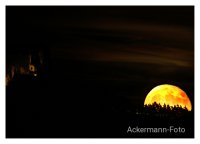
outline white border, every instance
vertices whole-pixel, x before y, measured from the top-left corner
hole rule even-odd
[[[154,143],[152,144],[161,143],[175,143],[175,144],[179,143],[183,144],[187,143],[199,143],[200,141],[199,134],[200,136],[199,129],[199,124],[200,120],[199,115],[199,104],[200,100],[199,96],[200,76],[199,66],[200,60],[200,43],[199,45],[200,37],[200,7],[199,0],[114,0],[112,1],[106,0],[51,0],[12,0],[0,0],[0,23],[1,21],[0,30],[0,93],[1,91],[0,100],[0,137],[1,135],[0,144],[30,144],[34,143],[41,144],[49,143],[47,144],[60,143],[64,144],[67,143],[110,143],[134,143],[132,142],[141,143]],[[133,139],[5,139],[5,6],[8,5],[194,5],[195,7],[195,139],[137,139],[139,138]]]
[[[0,65],[2,68],[0,71],[0,101],[1,102],[0,105],[0,118],[1,116],[0,123],[0,134],[1,138],[4,138],[5,136],[5,10],[4,5],[1,4],[0,7],[0,18],[1,22],[0,25],[1,23],[0,27],[1,25],[0,34]],[[1,140],[0,143],[2,143],[1,141],[3,140]]]
[[[39,0],[5,0],[7,1],[3,0],[6,2],[6,5],[193,5],[197,0],[161,0],[112,0],[75,0]]]

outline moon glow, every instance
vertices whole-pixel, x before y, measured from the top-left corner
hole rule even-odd
[[[182,107],[182,108],[186,107],[190,112],[192,108],[192,106],[190,100],[186,93],[183,90],[176,86],[167,84],[165,84],[157,86],[150,91],[147,95],[144,102],[144,105],[153,104],[154,102],[159,103],[160,103],[162,107],[165,104],[170,106],[174,106],[178,105]]]

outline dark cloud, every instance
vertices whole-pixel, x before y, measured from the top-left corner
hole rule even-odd
[[[131,7],[7,7],[7,62],[11,63],[22,60],[16,60],[16,54],[21,55],[40,50],[47,52],[52,62],[52,68],[57,74],[62,73],[65,78],[76,78],[93,79],[131,80],[134,82],[143,83],[148,79],[150,84],[154,80],[155,84],[158,81],[164,82],[175,81],[178,83],[184,83],[193,82],[192,78],[194,71],[194,10],[192,6],[186,7],[136,7]],[[100,70],[105,68],[105,71]]]
[[[111,71],[103,74],[94,73],[98,79],[107,75],[107,78],[120,79],[126,78],[127,80],[135,75],[146,75],[153,76],[152,67],[156,69],[158,75],[164,76],[167,72],[169,75],[182,74],[186,71],[192,73],[188,75],[193,75],[194,71],[194,10],[192,6],[170,7],[165,6],[161,7],[136,7],[131,7],[7,7],[7,35],[9,42],[7,44],[8,61],[12,61],[12,55],[16,53],[27,53],[31,51],[36,51],[40,49],[45,49],[50,56],[56,67],[62,62],[63,66],[61,72],[66,71],[76,71],[77,69],[73,67],[69,67],[67,63],[75,61],[90,63],[90,69],[83,72],[74,72],[81,77],[83,73],[91,73],[87,71],[96,71],[91,68],[100,69],[96,65],[104,65],[108,63],[110,67],[114,67],[109,71],[119,70],[121,75],[114,76]]]

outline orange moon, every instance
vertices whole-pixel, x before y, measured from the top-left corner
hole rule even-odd
[[[183,108],[186,107],[190,112],[192,108],[192,106],[190,100],[186,93],[183,90],[176,86],[167,84],[165,84],[157,86],[150,91],[146,97],[144,103],[144,105],[153,104],[154,102],[159,103],[163,106],[165,104],[171,106],[179,105],[183,107]]]

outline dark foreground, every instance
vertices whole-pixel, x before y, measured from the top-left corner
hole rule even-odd
[[[60,79],[54,78],[50,80],[48,77],[37,77],[16,75],[10,85],[6,87],[6,137],[9,138],[154,138],[194,138],[194,126],[193,111],[183,116],[173,118],[160,115],[148,115],[140,113],[139,106],[134,106],[125,98],[115,95],[110,91],[120,86],[115,83],[117,82],[109,81],[81,80]],[[165,132],[153,132],[146,132],[145,128],[163,128],[172,129]],[[142,131],[142,129],[138,130],[138,128],[144,128]]]

